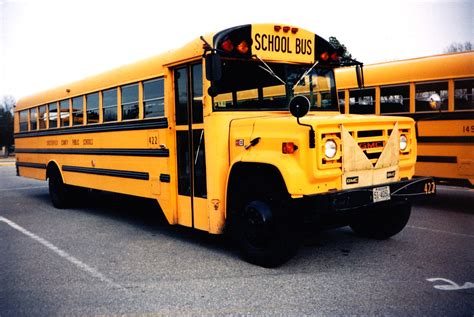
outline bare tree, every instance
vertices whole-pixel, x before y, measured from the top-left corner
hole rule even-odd
[[[14,118],[13,113],[16,102],[15,98],[10,95],[5,95],[0,98],[0,147],[6,147],[5,155],[8,155],[9,149],[14,142],[13,135]]]
[[[352,56],[350,52],[349,52],[344,44],[340,43],[338,39],[336,37],[332,36],[330,36],[329,39],[329,43],[336,49],[342,49],[343,53],[341,57],[346,58],[352,58]]]
[[[444,53],[453,53],[458,52],[471,51],[473,50],[473,46],[471,42],[467,41],[463,43],[454,42],[452,43],[447,47],[445,48]]]

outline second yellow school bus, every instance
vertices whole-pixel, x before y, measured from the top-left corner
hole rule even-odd
[[[355,61],[342,59],[329,43],[314,33],[296,27],[266,24],[254,24],[235,27],[202,37],[177,50],[22,99],[18,102],[15,120],[18,175],[48,181],[53,206],[64,208],[75,201],[81,188],[90,188],[144,197],[156,200],[169,223],[183,225],[216,234],[229,232],[236,241],[245,259],[263,266],[276,266],[287,260],[296,250],[298,234],[305,225],[327,223],[351,226],[356,233],[380,239],[388,238],[403,229],[409,218],[412,198],[435,194],[433,179],[412,179],[417,154],[414,124],[411,118],[340,115],[333,69],[345,65],[360,65]]]
[[[339,91],[339,99],[343,108],[343,112],[359,114],[402,115],[414,118],[417,122],[418,158],[414,175],[425,176],[434,176],[438,182],[474,187],[474,51],[460,53],[444,54],[368,65],[364,67],[365,87],[360,90],[352,70],[341,68],[336,71],[336,78]]]

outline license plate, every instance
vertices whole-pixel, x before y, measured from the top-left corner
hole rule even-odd
[[[390,192],[390,187],[388,186],[385,186],[381,187],[373,188],[373,201],[374,203],[377,202],[389,200],[391,199]]]

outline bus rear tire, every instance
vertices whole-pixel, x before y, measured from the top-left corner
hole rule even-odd
[[[264,267],[270,268],[279,266],[287,261],[296,254],[298,244],[287,221],[284,216],[285,212],[278,207],[267,201],[254,200],[245,204],[242,210],[236,216],[232,233],[239,247],[241,255],[247,262]]]
[[[380,240],[385,240],[399,233],[407,225],[411,212],[411,206],[408,202],[387,207],[368,210],[351,222],[350,227],[358,236]]]
[[[49,189],[49,193],[51,201],[54,207],[60,209],[66,209],[69,205],[69,190],[68,185],[64,184],[60,172],[56,170],[50,174],[48,181]]]

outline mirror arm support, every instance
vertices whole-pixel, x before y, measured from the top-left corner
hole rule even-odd
[[[300,122],[299,118],[297,118],[297,123],[302,126],[305,126],[310,128],[309,135],[309,148],[315,148],[315,132],[312,126],[308,124],[304,124]]]

